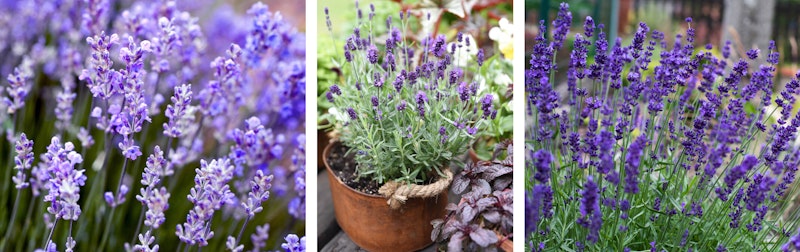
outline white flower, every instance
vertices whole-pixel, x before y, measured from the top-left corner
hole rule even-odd
[[[503,18],[498,22],[498,27],[494,27],[490,29],[489,34],[490,39],[497,42],[500,51],[506,59],[513,60],[513,25],[507,18]]]
[[[472,36],[468,34],[464,34],[463,39],[461,43],[456,42],[452,42],[448,44],[447,49],[449,50],[453,44],[457,45],[454,56],[454,64],[459,67],[466,67],[474,57],[478,54],[478,49],[475,40]],[[469,45],[466,45],[467,38],[470,42]]]
[[[509,85],[513,82],[511,78],[506,74],[501,74],[503,73],[496,75],[494,79],[494,83],[499,85],[503,85],[505,86]]]

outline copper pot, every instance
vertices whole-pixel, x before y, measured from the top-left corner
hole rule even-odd
[[[432,228],[431,221],[443,217],[447,203],[447,190],[443,191],[438,197],[425,199],[417,198],[411,198],[399,209],[393,210],[388,206],[386,198],[378,195],[370,195],[354,190],[342,182],[332,171],[327,158],[332,146],[340,144],[339,142],[333,142],[325,148],[323,155],[325,166],[329,173],[328,177],[334,205],[334,209],[337,222],[344,232],[360,247],[369,251],[414,251],[422,249],[432,244],[431,236]]]

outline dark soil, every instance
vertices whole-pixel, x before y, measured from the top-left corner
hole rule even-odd
[[[327,161],[331,169],[335,175],[349,187],[360,192],[373,195],[379,195],[378,190],[381,186],[368,178],[363,178],[359,179],[356,173],[357,164],[353,157],[353,154],[345,156],[349,148],[337,142],[338,143],[332,143],[331,149],[327,157]]]

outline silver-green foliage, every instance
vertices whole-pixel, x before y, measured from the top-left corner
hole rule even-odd
[[[495,98],[490,94],[479,94],[475,76],[482,72],[478,63],[472,60],[465,66],[456,66],[458,57],[467,57],[452,50],[474,42],[463,39],[459,34],[453,43],[446,43],[444,35],[429,36],[420,43],[414,43],[404,35],[408,19],[400,18],[400,27],[391,27],[387,38],[379,39],[371,33],[374,25],[383,25],[384,23],[362,18],[345,44],[343,61],[333,63],[344,68],[350,68],[342,83],[331,85],[326,98],[335,105],[326,117],[341,134],[340,141],[350,149],[358,165],[358,175],[381,184],[392,180],[407,183],[421,183],[443,175],[442,171],[455,157],[465,153],[485,124],[497,113],[493,105]]]

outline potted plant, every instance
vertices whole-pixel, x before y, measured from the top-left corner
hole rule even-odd
[[[493,95],[478,93],[478,83],[473,82],[478,71],[472,72],[454,64],[462,55],[458,49],[475,42],[459,34],[449,43],[444,35],[428,35],[417,43],[411,43],[404,33],[411,16],[409,12],[400,13],[397,27],[390,17],[386,22],[372,20],[374,8],[366,15],[358,15],[358,23],[342,49],[344,59],[338,65],[347,70],[342,83],[332,84],[325,96],[333,107],[325,117],[339,134],[338,140],[327,147],[323,154],[326,169],[331,173],[329,177],[337,222],[353,241],[362,248],[374,251],[408,251],[424,248],[431,243],[431,221],[444,216],[448,190],[454,176],[448,165],[457,157],[465,154],[487,122],[496,115]],[[371,33],[373,26],[385,24],[390,32],[385,38],[379,39]],[[469,63],[480,67],[484,61],[482,56]]]

